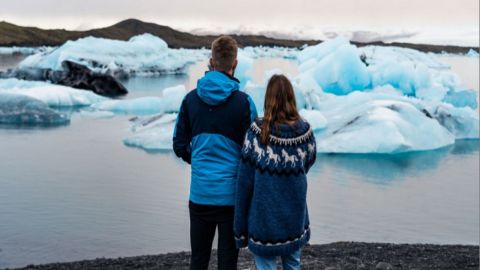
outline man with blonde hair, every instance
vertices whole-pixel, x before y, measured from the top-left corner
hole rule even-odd
[[[192,253],[190,269],[208,269],[213,239],[218,227],[218,269],[236,269],[238,255],[233,232],[233,224],[237,170],[240,159],[240,153],[246,131],[257,116],[256,109],[250,97],[243,92],[239,91],[239,81],[233,76],[237,65],[237,55],[238,47],[236,41],[230,36],[221,36],[213,41],[211,48],[211,57],[209,61],[210,71],[206,72],[205,76],[198,80],[197,88],[193,90],[184,98],[178,116],[173,139],[173,146],[175,154],[191,165],[191,179],[189,203],[190,223],[190,238]]]

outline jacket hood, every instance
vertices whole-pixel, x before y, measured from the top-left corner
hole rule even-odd
[[[210,71],[205,74],[205,76],[197,81],[197,93],[200,98],[206,103],[210,105],[217,105],[222,103],[235,91],[239,90],[239,81],[234,77],[224,73],[217,71]]]

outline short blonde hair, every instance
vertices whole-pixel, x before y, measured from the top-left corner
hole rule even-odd
[[[211,48],[212,58],[216,69],[220,71],[227,72],[232,68],[237,57],[238,46],[236,40],[229,36],[223,36],[219,37],[212,42]]]

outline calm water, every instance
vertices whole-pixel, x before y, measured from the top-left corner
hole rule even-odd
[[[0,268],[59,261],[67,261],[103,257],[112,257],[162,253],[189,249],[187,200],[188,196],[190,168],[169,152],[149,154],[141,150],[124,146],[121,140],[127,135],[130,124],[126,116],[103,119],[86,118],[74,113],[70,126],[50,129],[0,129]],[[396,155],[320,155],[309,176],[308,202],[312,229],[312,243],[325,243],[335,241],[362,241],[377,242],[479,244],[479,163],[480,145],[478,140],[466,140],[436,151]],[[205,63],[200,63],[191,69],[190,76],[171,76],[159,78],[134,78],[124,83],[132,92],[128,97],[159,95],[164,87],[184,83],[190,88],[204,69]],[[297,73],[294,64],[280,60],[259,60],[254,67],[254,78],[260,81],[264,70],[279,66],[291,74]],[[466,65],[458,64],[461,78],[471,78],[466,83],[478,86],[478,58],[476,58],[477,78]],[[466,64],[473,60],[463,58]]]

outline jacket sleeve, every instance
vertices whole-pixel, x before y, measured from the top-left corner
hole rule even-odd
[[[249,209],[251,204],[254,184],[254,180],[255,170],[248,162],[241,159],[238,170],[236,186],[235,214],[234,217],[234,228],[235,240],[237,248],[247,247],[248,242],[248,223]],[[241,149],[244,151],[244,148]],[[248,139],[248,133],[247,136]]]
[[[250,125],[258,116],[257,110],[255,104],[250,96],[248,96],[249,107],[250,115]]]
[[[250,96],[247,95],[247,106],[248,106],[245,110],[243,114],[242,120],[242,124],[243,134],[247,134],[246,133],[251,125],[255,120],[258,116],[255,104],[254,103]]]
[[[189,119],[187,111],[186,100],[184,99],[180,108],[177,118],[173,138],[173,149],[176,155],[182,159],[189,164],[191,164],[191,138],[192,140],[191,132],[191,128]]]

